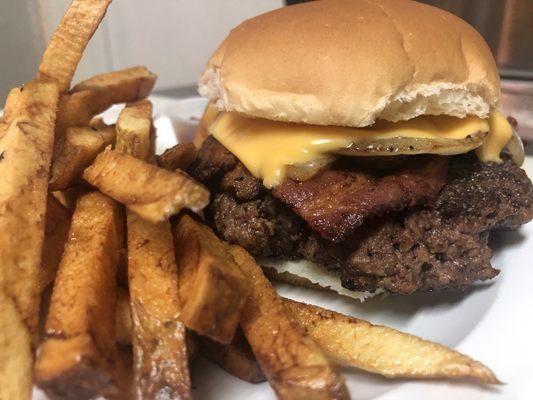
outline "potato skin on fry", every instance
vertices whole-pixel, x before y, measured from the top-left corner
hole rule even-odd
[[[45,330],[48,337],[68,337],[91,331],[95,337],[100,337],[105,343],[109,343],[111,339],[107,337],[108,333],[115,331],[107,326],[114,318],[114,312],[116,301],[116,268],[123,241],[123,215],[117,204],[106,196],[94,191],[79,198],[73,215],[67,244],[64,251],[55,283]],[[98,304],[92,302],[97,294]]]
[[[292,322],[286,313],[283,302],[252,257],[243,248],[236,246],[231,246],[230,251],[239,266],[247,278],[252,290],[250,297],[243,310],[240,324],[247,339],[268,380],[280,399],[350,399],[343,377],[336,373],[316,343],[298,326]]]
[[[39,310],[40,274],[41,255],[44,237],[44,230],[48,177],[51,161],[54,136],[53,134],[58,95],[57,85],[50,81],[36,80],[27,84],[17,100],[17,108],[11,114],[11,123],[5,134],[0,140],[0,224],[0,283],[6,295],[13,299],[16,306],[33,339],[36,339]]]
[[[83,178],[109,196],[122,203],[130,210],[136,213],[146,220],[154,223],[161,222],[185,208],[198,212],[204,208],[209,202],[209,192],[201,185],[184,173],[178,171],[172,172],[154,166],[136,158],[116,150],[107,149],[98,155],[93,164],[84,171]]]
[[[158,165],[162,168],[173,171],[177,169],[186,170],[193,163],[196,158],[197,152],[196,146],[192,143],[185,143],[183,144],[178,144],[166,150],[162,155],[158,156]]]
[[[45,234],[41,262],[41,271],[40,286],[42,292],[55,278],[56,274],[67,238],[70,225],[71,212],[58,201],[52,194],[48,194],[47,203],[45,229]]]
[[[0,286],[0,399],[5,399],[30,400],[32,388],[32,381],[31,381],[33,356],[30,344],[30,337],[26,327],[21,319],[17,309],[11,298],[4,294]]]
[[[75,93],[84,91],[109,92],[105,95],[111,96],[114,102],[121,102],[130,103],[147,97],[154,87],[157,75],[150,71],[144,66],[137,66],[99,74],[78,83],[70,89],[70,93]]]
[[[73,127],[87,126],[94,116],[104,111],[114,104],[134,102],[143,99],[149,95],[158,77],[143,66],[139,66],[97,75],[79,83],[69,92],[60,97],[57,119],[56,133],[57,149],[61,148],[63,137],[68,128]]]
[[[79,83],[68,93],[61,96],[58,114],[58,127],[63,130],[69,127],[88,125],[94,116],[101,113],[114,104],[135,102],[145,98],[149,95],[158,77],[142,65],[131,68],[100,74]]]
[[[191,399],[191,392],[185,326],[179,319],[181,308],[178,292],[178,273],[175,257],[171,226],[168,220],[155,224],[144,220],[134,213],[127,210],[128,278],[131,308],[134,381],[136,399]],[[117,150],[147,161],[153,159],[152,105],[148,100],[126,105],[117,122]]]
[[[111,367],[89,334],[83,334],[64,339],[54,338],[47,339],[40,348],[39,357],[35,366],[37,385],[46,392],[50,399],[67,400],[88,400],[98,396],[112,397],[118,394],[118,390],[113,379],[112,369],[121,367]]]
[[[100,152],[107,146],[114,143],[115,139],[115,129],[112,125],[102,128],[78,127],[68,128],[63,144],[52,165],[49,184],[49,190],[55,191],[64,190],[74,185],[81,176],[85,168],[89,166]]]
[[[116,149],[145,161],[151,161],[153,156],[152,135],[152,113],[153,107],[151,102],[147,100],[142,100],[135,103],[129,104],[121,111],[116,124],[117,138]]]
[[[69,89],[72,78],[85,49],[104,16],[111,0],[74,0],[65,13],[52,37],[40,63],[38,77],[41,78],[51,78],[58,81],[59,91],[63,92]]]
[[[131,310],[129,298],[129,294],[127,290],[121,287],[119,287],[117,291],[116,323],[115,327],[117,342],[120,345],[124,346],[131,345],[132,340],[132,336],[133,324],[131,316]]]
[[[340,365],[360,368],[370,372],[377,373],[389,378],[475,378],[487,383],[500,383],[492,371],[481,363],[446,347],[384,326],[373,325],[366,321],[344,315],[309,304],[302,303],[284,298],[284,304],[291,317],[309,334],[322,349],[329,359]]]
[[[185,213],[176,224],[174,234],[179,275],[179,295],[183,302],[181,319],[187,327],[199,334],[210,338],[221,343],[230,343],[236,331],[242,310],[249,294],[249,290],[244,276],[227,252],[226,248],[209,228]]]
[[[153,399],[165,393],[167,399],[187,399],[191,398],[185,331],[185,327],[179,318],[181,310],[178,293],[178,275],[170,223],[166,221],[156,224],[145,221],[130,211],[127,216],[128,236],[128,278],[130,291],[133,326],[133,335],[134,365],[137,399]]]
[[[267,381],[242,331],[239,328],[230,344],[221,344],[204,337],[197,336],[200,351],[202,355],[219,366],[232,375],[242,380],[252,383],[259,383]]]
[[[68,398],[88,398],[107,393],[111,382],[113,387],[121,386],[121,374],[123,370],[116,346],[115,325],[116,289],[116,275],[120,249],[123,243],[123,215],[119,206],[111,199],[97,192],[93,192],[80,197],[73,216],[68,239],[55,282],[45,326],[45,340],[40,349],[35,368],[36,382],[53,398],[64,396]]]

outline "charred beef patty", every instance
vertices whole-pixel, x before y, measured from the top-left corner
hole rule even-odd
[[[383,288],[392,293],[408,294],[418,290],[430,290],[467,287],[476,281],[493,278],[499,271],[490,266],[491,251],[487,244],[489,231],[495,229],[514,229],[533,218],[533,186],[523,170],[510,162],[500,164],[479,162],[472,154],[450,157],[444,186],[436,196],[426,195],[422,202],[411,199],[406,209],[387,212],[384,216],[365,215],[363,223],[341,241],[327,240],[268,190],[228,151],[211,137],[205,141],[191,170],[191,174],[209,187],[214,196],[207,216],[220,235],[230,242],[240,244],[254,255],[295,259],[305,258],[326,266],[338,274],[344,287],[354,290],[372,290]],[[359,161],[339,163],[330,169],[365,170]],[[390,171],[380,169],[372,181],[377,182]],[[339,195],[329,197],[331,206],[335,207]],[[313,183],[306,180],[305,187],[312,187]],[[392,170],[402,169],[403,161]],[[310,179],[325,179],[319,175]],[[350,190],[351,185],[340,185]]]

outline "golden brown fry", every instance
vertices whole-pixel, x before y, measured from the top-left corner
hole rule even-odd
[[[116,273],[119,251],[122,246],[123,215],[118,204],[96,191],[83,196],[79,199],[73,216],[68,239],[55,282],[45,327],[46,339],[40,348],[35,368],[35,375],[38,385],[46,391],[51,398],[88,398],[113,393],[120,384],[121,364],[115,341]]]
[[[147,97],[154,87],[157,75],[151,72],[144,66],[137,66],[96,75],[75,85],[70,92],[73,93],[87,91],[103,92],[112,99],[113,103],[129,102],[133,102]]]
[[[225,247],[208,227],[196,221],[188,215],[183,215],[180,219],[175,228],[176,253],[179,273],[180,297],[183,302],[181,318],[187,328],[221,343],[231,343],[243,308],[248,296],[249,290],[243,275],[227,252]]]
[[[203,142],[209,135],[208,129],[214,122],[219,113],[219,112],[214,103],[215,102],[210,101],[206,107],[196,130],[193,142],[198,149],[200,148]]]
[[[77,200],[80,196],[86,194],[92,190],[87,186],[74,186],[70,188],[63,191],[56,191],[52,192],[52,195],[66,208],[70,211],[73,212],[75,208]]]
[[[177,171],[173,172],[161,169],[129,155],[108,148],[98,155],[94,163],[84,171],[83,178],[104,193],[122,203],[130,210],[136,213],[144,219],[154,223],[161,222],[185,208],[198,212],[209,203],[209,192],[201,185],[185,174]]]
[[[200,351],[203,356],[215,363],[232,375],[238,378],[251,383],[258,383],[267,381],[248,343],[241,330],[238,329],[233,340],[230,344],[221,344],[204,337],[197,336]]]
[[[131,317],[131,312],[129,296],[128,292],[121,288],[119,288],[117,304],[117,318],[116,322],[117,338],[117,342],[121,345],[130,345],[132,340],[133,323]],[[198,354],[198,345],[196,336],[192,331],[188,330],[186,332],[186,346],[189,362],[195,359]]]
[[[105,335],[99,330],[107,327],[92,323],[98,320],[108,324],[110,315],[114,315],[115,293],[115,274],[119,251],[122,246],[122,231],[123,217],[119,207],[111,199],[97,192],[92,192],[83,196],[78,200],[69,231],[69,238],[61,262],[53,293],[50,311],[47,317],[46,332],[48,336],[71,336],[97,329],[93,336],[105,339]],[[94,294],[101,294],[95,299],[110,307],[98,307],[92,303]],[[89,313],[85,311],[98,311]],[[113,332],[110,328],[106,331]]]
[[[177,169],[185,170],[193,163],[196,158],[197,152],[196,146],[192,143],[186,143],[184,144],[178,144],[166,150],[162,155],[158,156],[158,165],[162,168],[173,171]]]
[[[96,128],[86,127],[68,128],[63,144],[52,165],[49,184],[49,189],[53,191],[64,190],[70,187],[77,182],[86,167],[92,163],[98,154],[107,146],[113,143],[115,139],[115,130],[113,126],[107,126],[104,128]]]
[[[153,155],[152,140],[152,113],[153,109],[151,101],[146,100],[141,101],[127,105],[120,114],[116,123],[117,137],[116,149],[123,152],[149,162]]]
[[[252,293],[244,308],[241,320],[241,326],[248,341],[267,378],[280,399],[348,399],[349,395],[343,379],[332,367],[316,343],[299,327],[290,320],[286,313],[283,302],[252,257],[243,248],[236,246],[231,246],[230,251],[238,265],[246,276]]]
[[[101,129],[108,127],[108,125],[107,125],[102,117],[95,117],[91,119],[88,126],[92,128]]]
[[[67,10],[55,31],[40,63],[38,77],[43,78],[52,78],[58,82],[60,92],[68,91],[73,76],[78,64],[87,45],[103,18],[111,0],[74,0]]]
[[[47,200],[47,204],[45,226],[45,235],[42,254],[41,265],[41,270],[40,287],[42,291],[54,280],[68,235],[71,214],[69,210],[60,203],[53,195],[49,194]]]
[[[128,280],[130,293],[131,313],[133,321],[134,384],[138,398],[153,399],[163,392],[168,399],[191,399],[191,388],[188,364],[185,327],[179,319],[181,308],[178,292],[178,273],[174,251],[174,246],[170,224],[168,220],[155,224],[143,220],[128,209],[127,216],[128,258]],[[152,134],[152,104],[145,100],[127,106],[121,113],[117,122],[117,150],[145,160],[153,159]]]
[[[104,111],[114,104],[133,102],[143,99],[149,95],[155,83],[157,76],[144,67],[139,66],[95,76],[76,85],[69,94],[61,95],[58,114],[58,126],[56,130],[59,135],[69,127],[88,125],[94,116]]]
[[[438,344],[383,326],[373,325],[369,322],[341,314],[312,305],[285,299],[284,304],[290,315],[315,341],[322,349],[328,358],[339,365],[359,368],[391,378],[405,377],[410,378],[475,378],[487,383],[500,383],[491,370],[482,364],[460,353]]]
[[[0,284],[4,288],[5,294],[12,298],[21,316],[31,335],[36,339],[39,310],[40,272],[41,255],[44,237],[44,227],[48,179],[54,137],[53,133],[58,94],[57,85],[53,82],[36,80],[26,85],[21,94],[19,105],[5,134],[0,140]]]
[[[115,398],[119,390],[113,377],[113,373],[124,373],[122,366],[114,362],[110,363],[102,353],[89,334],[80,334],[65,339],[55,338],[49,338],[41,345],[34,371],[37,385],[45,392],[51,400],[60,399],[73,399],[88,400],[98,396]],[[114,351],[113,354],[105,355],[114,359],[119,353]]]
[[[132,340],[132,336],[133,324],[131,316],[131,311],[129,295],[128,291],[126,289],[119,287],[117,294],[116,323],[116,331],[117,343],[120,345],[131,345]]]
[[[133,323],[133,342],[135,381],[137,393],[141,394],[140,398],[156,398],[157,393],[163,392],[171,399],[191,399],[185,332],[185,327],[179,319],[181,307],[178,295],[178,274],[175,258],[170,223],[166,221],[156,224],[145,221],[133,213],[128,213],[128,271]]]
[[[21,319],[18,311],[14,303],[3,291],[0,286],[0,399],[7,399],[28,400],[31,398],[32,384],[31,378],[33,357],[30,342],[30,337],[26,327]]]
[[[475,378],[487,383],[500,383],[487,367],[459,353],[439,345],[387,327],[374,325],[364,320],[344,315],[309,304],[302,303],[287,299],[282,300],[289,315],[319,346],[329,360],[337,365],[362,369],[391,378]],[[254,382],[261,377],[262,371],[255,368],[254,358],[246,350],[242,353],[242,346],[247,346],[238,339],[239,330],[230,345],[222,345],[205,338],[197,336],[200,346],[200,353],[219,365],[231,374],[247,381]],[[131,321],[129,321],[129,305],[126,299],[122,317],[117,319],[117,325],[123,333],[124,340],[120,343],[129,344],[131,339]],[[408,349],[404,354],[403,349]]]

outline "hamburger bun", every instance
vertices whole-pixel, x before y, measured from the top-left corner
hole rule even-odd
[[[372,125],[378,119],[393,121],[407,120],[423,114],[437,115],[444,114],[459,117],[470,115],[486,118],[491,108],[496,106],[500,92],[500,82],[495,62],[485,41],[469,24],[454,15],[434,7],[406,0],[324,0],[278,9],[243,22],[231,32],[211,58],[200,80],[199,90],[202,95],[215,100],[219,110],[235,111],[248,116],[298,123],[360,127]]]
[[[258,260],[266,276],[271,280],[290,284],[295,286],[299,286],[326,291],[335,292],[340,295],[352,298],[362,302],[367,299],[385,292],[379,288],[375,292],[363,291],[356,291],[344,288],[341,283],[336,273],[326,269],[322,266],[308,260],[281,260],[275,259],[263,258]]]

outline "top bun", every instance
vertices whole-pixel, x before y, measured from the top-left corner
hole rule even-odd
[[[496,64],[485,41],[469,24],[454,15],[434,7],[406,0],[323,0],[278,9],[245,21],[233,30],[212,56],[200,80],[199,90],[202,95],[215,100],[219,109],[267,119],[311,124],[360,127],[372,125],[377,118],[392,121],[407,120],[423,114],[457,116],[475,115],[485,119],[499,100],[500,83]]]

